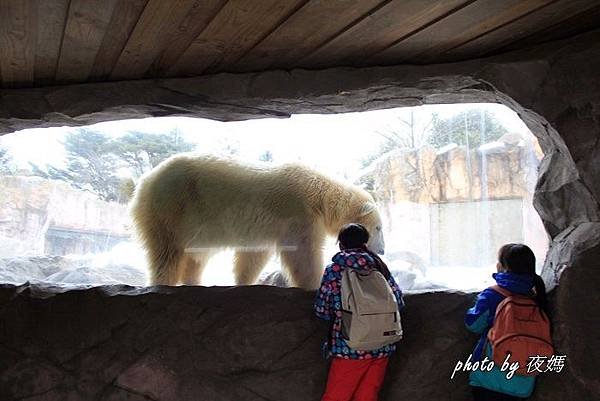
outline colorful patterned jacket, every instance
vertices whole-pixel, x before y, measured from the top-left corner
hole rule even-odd
[[[341,357],[347,359],[365,359],[386,357],[396,349],[394,344],[370,351],[354,350],[347,345],[341,334],[342,321],[341,302],[341,289],[342,271],[347,268],[360,269],[375,268],[376,264],[374,260],[368,253],[358,250],[347,250],[336,254],[332,259],[333,262],[326,267],[320,287],[318,291],[314,305],[315,314],[321,319],[332,321],[332,327],[329,340],[323,344],[328,356]],[[391,275],[388,280],[399,305],[400,310],[404,305],[401,291]]]

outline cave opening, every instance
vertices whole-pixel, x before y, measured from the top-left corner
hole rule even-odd
[[[455,289],[473,291],[491,284],[497,248],[508,242],[526,242],[537,255],[540,272],[550,241],[533,203],[537,172],[543,153],[535,137],[515,112],[503,105],[487,102],[420,106],[326,115],[294,115],[288,119],[265,119],[223,123],[210,120],[172,117],[116,121],[75,128],[63,127],[25,130],[1,137],[2,178],[0,272],[1,282],[19,284],[28,281],[63,285],[148,284],[144,252],[133,237],[127,203],[140,177],[172,154],[192,151],[267,167],[295,162],[367,190],[375,199],[384,223],[386,258],[402,287],[408,290]],[[202,277],[202,285],[234,285],[231,269],[222,267],[233,263],[231,249],[211,259]],[[276,257],[264,269],[258,283],[286,285]],[[324,250],[325,261],[335,252],[336,244],[331,238]]]

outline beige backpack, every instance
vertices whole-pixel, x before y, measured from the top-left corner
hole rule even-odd
[[[398,341],[402,338],[402,330],[398,305],[390,285],[381,272],[375,269],[361,270],[346,268],[342,273],[341,295],[342,299],[342,335],[350,348],[357,350],[362,350],[366,351],[373,350]]]

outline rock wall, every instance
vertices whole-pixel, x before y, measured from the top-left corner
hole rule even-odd
[[[38,288],[30,286],[15,287],[3,286],[0,290],[0,398],[4,401],[115,401],[120,400],[189,401],[319,401],[326,382],[328,363],[321,357],[320,346],[327,333],[328,325],[312,316],[313,293],[302,290],[260,286],[230,288],[224,287],[187,287],[137,288],[120,286],[71,291]],[[406,296],[407,307],[402,317],[405,335],[392,359],[381,400],[469,400],[467,374],[461,373],[449,380],[457,360],[466,360],[476,340],[476,336],[467,332],[463,323],[464,313],[474,300],[474,294],[438,292]],[[541,377],[533,401],[592,400],[594,395],[577,383],[569,366],[571,359],[584,358],[577,363],[589,363],[582,348],[581,353],[571,355],[563,372]],[[590,346],[600,346],[597,337]]]
[[[28,176],[0,176],[0,258],[24,255],[40,255],[44,254],[63,255],[69,253],[85,253],[102,250],[104,246],[129,238],[128,230],[129,218],[126,205],[104,202],[91,194],[74,189],[63,182]]]
[[[456,146],[445,150],[437,150],[429,145],[416,149],[400,149],[389,152],[375,161],[367,168],[367,172],[357,179],[358,183],[365,184],[379,202],[395,202],[408,201],[418,203],[433,203],[522,198],[530,197],[533,192],[541,150],[537,151],[534,143],[520,138],[515,142],[513,136],[506,135],[506,139],[501,138],[496,143],[496,148],[483,152],[478,149],[468,149],[464,146]]]

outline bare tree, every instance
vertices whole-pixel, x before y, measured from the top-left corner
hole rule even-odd
[[[415,118],[415,110],[411,108],[407,117],[405,118],[399,116],[395,119],[398,123],[391,127],[381,130],[376,131],[381,137],[385,138],[391,148],[408,149],[417,149],[423,146],[428,136],[428,131],[433,121],[432,117],[429,117],[424,124],[419,124],[419,120]]]
[[[384,140],[377,151],[363,159],[362,164],[365,167],[371,164],[372,162],[388,152],[399,149],[419,149],[426,144],[433,118],[429,116],[425,119],[421,118],[423,113],[419,113],[415,112],[414,108],[411,108],[406,116],[400,115],[396,117],[393,123],[375,131]]]
[[[418,201],[423,191],[428,189],[429,181],[425,176],[420,157],[420,150],[427,142],[429,132],[433,119],[431,115],[424,119],[415,114],[414,108],[411,108],[406,116],[398,116],[396,119],[397,123],[393,127],[383,130],[375,131],[386,140],[383,145],[383,151],[380,155],[399,149],[403,149],[407,151],[404,160],[407,170],[405,175],[406,187],[410,193],[410,198],[414,201]]]

